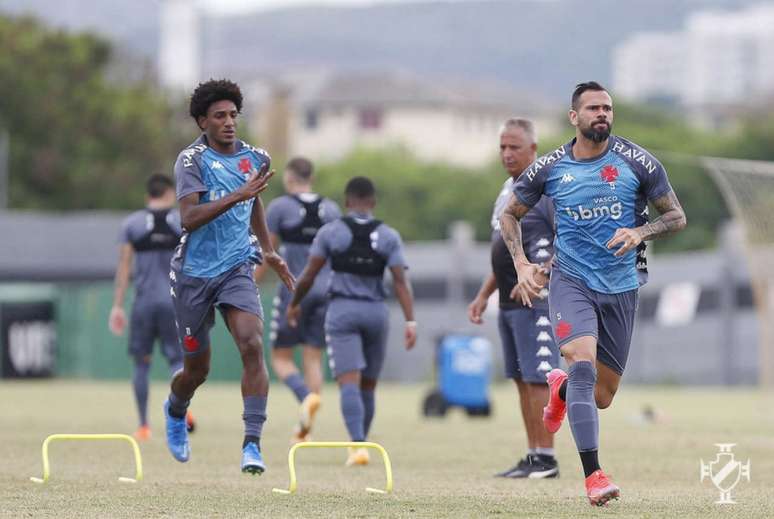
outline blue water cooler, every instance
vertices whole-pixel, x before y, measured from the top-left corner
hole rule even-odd
[[[444,416],[449,407],[459,407],[464,409],[469,416],[489,416],[491,412],[491,405],[489,397],[492,369],[491,343],[484,338],[470,335],[450,334],[441,337],[437,343],[435,359],[436,387],[425,397],[422,413],[426,416]]]

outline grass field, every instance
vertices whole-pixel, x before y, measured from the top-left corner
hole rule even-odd
[[[298,464],[299,492],[291,497],[271,493],[271,487],[287,487],[287,441],[297,406],[286,389],[274,384],[262,446],[269,469],[261,478],[242,475],[238,469],[241,441],[241,402],[238,385],[206,384],[191,406],[199,421],[199,429],[192,437],[192,460],[186,464],[176,463],[166,451],[160,407],[167,388],[156,384],[151,393],[153,440],[141,445],[146,479],[137,485],[118,483],[117,476],[134,474],[130,450],[126,444],[56,444],[51,448],[52,478],[47,485],[35,485],[27,478],[41,475],[40,445],[46,435],[57,432],[131,432],[134,428],[134,409],[128,384],[58,381],[54,382],[0,383],[0,516],[7,517],[364,517],[459,518],[488,517],[626,517],[733,518],[774,517],[774,398],[756,390],[623,387],[611,408],[602,412],[601,463],[622,489],[622,498],[603,509],[590,508],[582,494],[583,478],[567,425],[556,436],[562,474],[559,480],[534,481],[493,479],[490,474],[513,464],[525,444],[515,405],[515,393],[509,384],[495,386],[493,395],[495,414],[491,419],[472,420],[456,412],[443,420],[424,421],[418,412],[425,386],[383,386],[377,394],[377,412],[371,440],[382,443],[391,455],[395,478],[395,492],[384,496],[367,494],[363,487],[383,485],[382,463],[374,460],[368,468],[344,468],[345,451],[301,451]],[[712,461],[719,442],[734,443],[737,459],[751,460],[752,482],[741,481],[733,493],[738,505],[714,505],[719,493],[709,481],[699,482],[699,460]],[[335,387],[326,387],[315,440],[346,440]],[[648,404],[656,408],[658,419],[654,424],[642,420],[641,409]]]

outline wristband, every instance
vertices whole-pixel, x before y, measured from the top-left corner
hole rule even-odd
[[[413,320],[411,321],[406,321],[405,324],[406,326],[416,328],[417,326],[417,322]]]

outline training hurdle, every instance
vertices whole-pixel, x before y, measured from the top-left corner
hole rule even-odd
[[[393,484],[391,464],[389,456],[386,451],[381,445],[371,442],[342,442],[332,441],[330,442],[303,442],[295,444],[290,448],[288,456],[289,474],[290,480],[288,489],[273,488],[273,492],[281,494],[294,494],[297,489],[297,481],[295,467],[295,454],[298,449],[307,448],[343,448],[347,447],[375,449],[381,453],[385,469],[386,479],[386,485],[384,490],[369,487],[365,487],[367,492],[382,494],[390,493],[393,488]]]
[[[143,476],[142,465],[142,461],[139,446],[134,438],[125,434],[54,434],[47,437],[44,441],[42,447],[43,471],[43,478],[30,477],[30,481],[41,484],[45,483],[49,480],[50,474],[50,467],[48,450],[50,442],[62,440],[84,440],[88,441],[95,440],[121,440],[129,442],[133,449],[136,469],[135,478],[121,477],[117,478],[122,482],[135,483],[142,480]]]

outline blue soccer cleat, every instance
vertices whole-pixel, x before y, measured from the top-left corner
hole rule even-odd
[[[190,446],[188,436],[188,432],[185,418],[178,418],[174,417],[169,414],[169,400],[164,402],[164,410],[166,425],[166,433],[167,445],[174,458],[180,462],[187,462],[190,456]]]
[[[244,473],[249,473],[253,475],[260,475],[265,471],[265,467],[261,453],[255,442],[249,442],[244,447],[242,452],[241,471]]]

